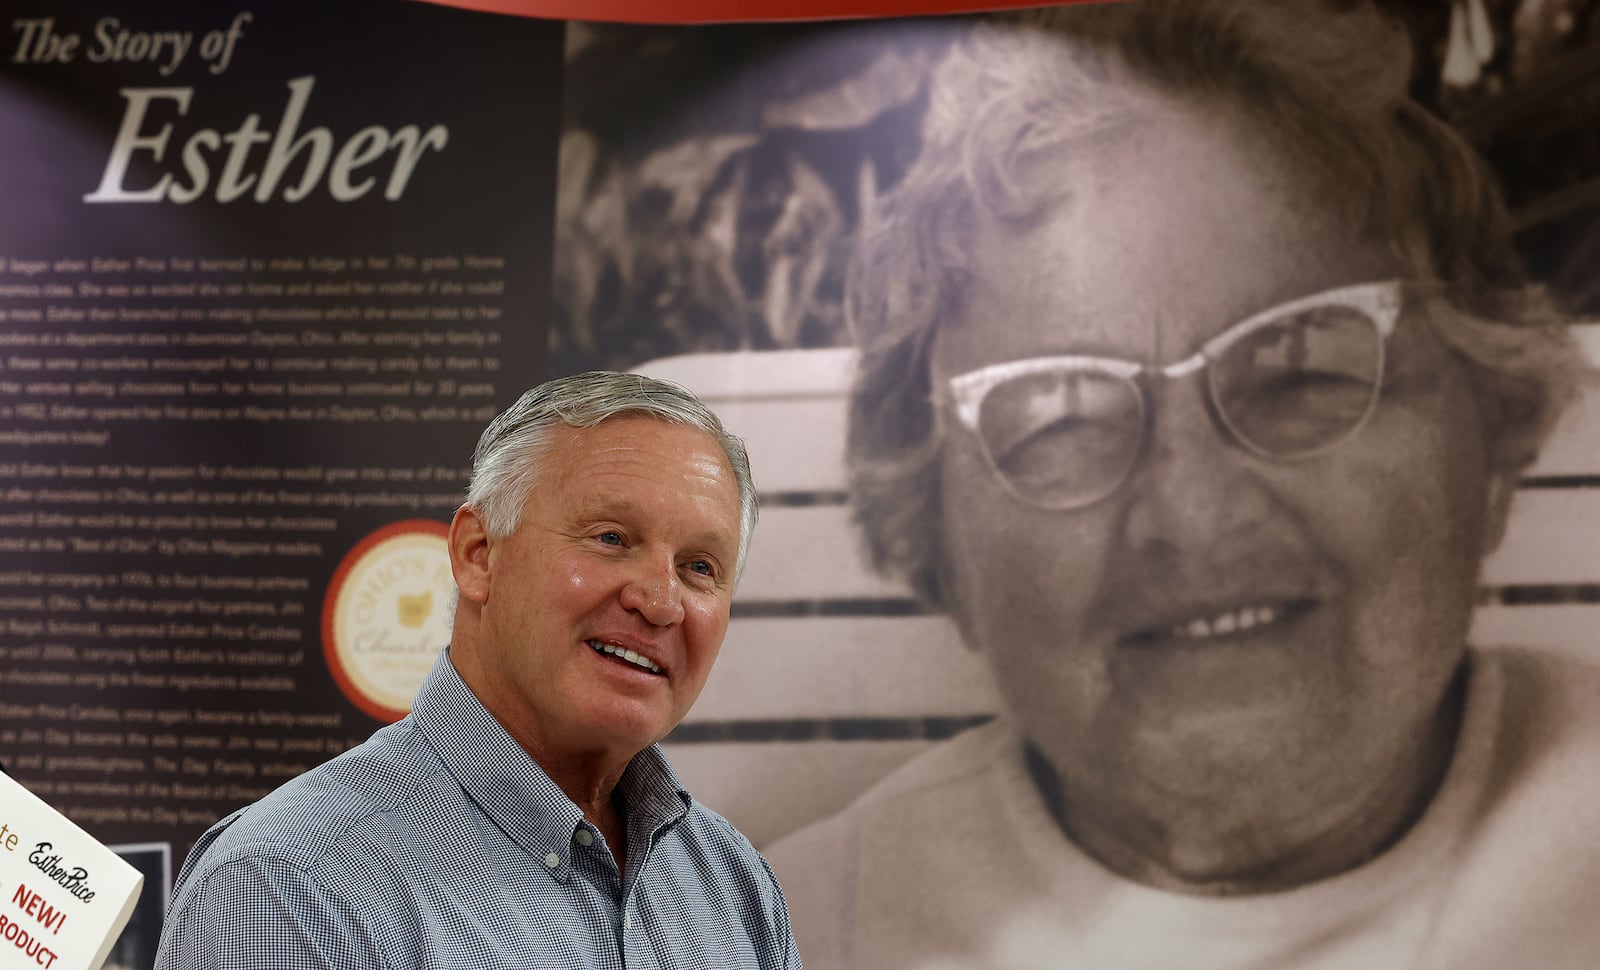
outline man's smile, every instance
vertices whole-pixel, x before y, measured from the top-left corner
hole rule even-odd
[[[664,669],[646,657],[631,649],[624,648],[598,640],[586,640],[586,644],[597,653],[614,658],[655,674],[664,674]]]

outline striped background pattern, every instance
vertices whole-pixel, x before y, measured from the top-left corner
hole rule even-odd
[[[927,613],[901,584],[875,575],[866,564],[848,509],[842,453],[846,400],[855,358],[848,349],[684,355],[650,362],[636,369],[693,389],[748,444],[764,505],[723,652],[701,699],[666,744],[671,760],[695,795],[733,821],[758,845],[839,808],[885,772],[928,746],[993,716],[999,700],[987,670],[942,616]],[[1484,563],[1473,639],[1581,649],[1600,626],[1600,389],[1589,387],[1567,415],[1515,498],[1507,538]],[[1600,323],[1574,328],[1589,360],[1600,365]]]

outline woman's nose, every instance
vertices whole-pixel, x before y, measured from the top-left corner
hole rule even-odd
[[[1206,404],[1203,373],[1163,382],[1156,388],[1145,451],[1124,486],[1123,537],[1130,549],[1146,554],[1187,554],[1191,558],[1209,559],[1228,538],[1249,532],[1270,512],[1271,500],[1253,467],[1261,460],[1239,447],[1217,423]]]

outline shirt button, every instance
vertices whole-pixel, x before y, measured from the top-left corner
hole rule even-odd
[[[560,865],[561,859],[558,854],[551,852],[544,857],[543,861],[547,868],[554,869]]]
[[[586,829],[581,828],[577,830],[575,837],[580,846],[588,847],[592,845],[594,841],[594,837],[590,831]]]

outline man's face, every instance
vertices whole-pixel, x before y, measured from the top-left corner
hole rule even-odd
[[[661,738],[681,721],[704,686],[727,629],[740,539],[739,495],[734,474],[718,442],[700,430],[652,418],[624,416],[585,430],[558,427],[527,500],[521,525],[511,536],[488,542],[482,588],[468,582],[461,594],[482,607],[478,662],[484,675],[472,684],[480,698],[518,740],[539,756],[577,757],[595,753],[629,756]]]
[[[1388,340],[1388,377],[1375,411],[1360,433],[1327,453],[1284,464],[1238,448],[1208,413],[1203,372],[1152,383],[1144,452],[1120,489],[1092,505],[1067,511],[1041,511],[1003,488],[969,432],[948,415],[942,474],[946,598],[969,643],[986,654],[1015,718],[1056,772],[1069,799],[1118,817],[1199,877],[1253,862],[1356,816],[1422,746],[1462,653],[1477,569],[1493,520],[1483,429],[1461,369],[1413,312]],[[1384,252],[1353,242],[1260,151],[1240,151],[1236,126],[1165,112],[1131,139],[1072,169],[1074,196],[1031,230],[989,226],[979,241],[977,271],[964,321],[940,333],[933,350],[935,383],[991,363],[1048,355],[1085,354],[1162,365],[1187,357],[1229,325],[1276,304],[1337,286],[1393,277],[1398,271]]]

